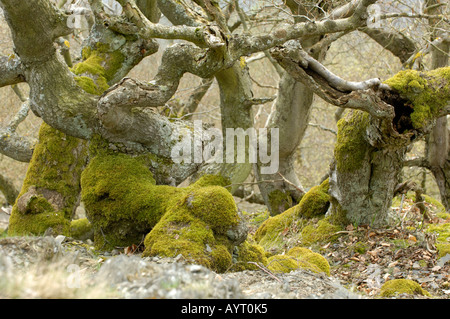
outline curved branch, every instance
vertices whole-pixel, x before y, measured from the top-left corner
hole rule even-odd
[[[316,94],[329,103],[340,107],[358,109],[368,112],[377,118],[394,118],[395,114],[393,108],[383,101],[375,94],[373,94],[373,90],[384,89],[390,89],[378,79],[372,79],[360,82],[351,82],[340,78],[325,68],[321,63],[314,59],[302,50],[301,46],[296,41],[289,41],[285,46],[276,48],[271,51],[272,55],[278,62],[294,79],[305,84]]]
[[[366,25],[367,7],[377,1],[375,0],[359,0],[352,11],[352,15],[347,18],[340,18],[335,20],[328,18],[320,21],[304,22],[299,22],[285,28],[280,28],[275,30],[268,34],[254,36],[238,35],[231,37],[229,46],[235,50],[232,57],[238,57],[269,49],[281,45],[290,40],[294,39],[307,38],[330,33],[353,30]]]
[[[9,157],[15,160],[28,163],[31,159],[36,141],[20,136],[16,133],[12,133],[8,130],[0,129],[0,153]]]
[[[8,56],[10,57],[4,56],[0,56],[0,87],[20,83],[25,81],[24,69],[20,59],[14,55]]]
[[[377,29],[364,27],[359,30],[366,34],[375,41],[386,49],[390,51],[393,55],[399,58],[402,63],[404,63],[415,53],[416,49],[416,44],[408,37],[402,33],[398,32],[394,33],[389,32],[383,29]]]

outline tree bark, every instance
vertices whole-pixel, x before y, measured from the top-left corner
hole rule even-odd
[[[27,28],[32,29],[42,27],[49,23],[58,23],[54,20],[59,14],[47,1],[40,1],[39,8],[42,16],[34,20],[35,24],[22,26],[21,12],[4,0],[2,5],[5,10],[7,19],[12,29],[21,31],[12,35],[15,45],[24,67],[25,78],[30,86],[30,107],[34,113],[53,125],[52,127],[45,123],[41,126],[38,143],[35,147],[21,191],[13,208],[8,230],[10,234],[41,234],[51,227],[55,233],[69,234],[70,222],[79,203],[80,191],[80,177],[88,158],[88,143],[85,139],[91,138],[93,133],[92,121],[95,117],[95,99],[91,93],[92,87],[87,84],[97,82],[99,88],[101,76],[103,88],[121,78],[145,56],[140,53],[141,48],[146,48],[150,52],[155,52],[153,44],[131,37],[127,40],[97,24],[93,33],[96,40],[88,39],[83,50],[84,60],[71,70],[78,76],[74,76],[56,52],[52,41],[61,34],[47,34],[38,40],[27,32]],[[92,52],[102,53],[104,73],[96,74],[97,69],[87,62],[95,54]],[[121,64],[116,65],[118,53],[108,46],[115,40],[123,44],[117,49],[121,54],[131,53],[131,58],[120,59]],[[51,47],[44,50],[35,50],[36,45],[35,41],[42,41]],[[45,106],[52,105],[53,109]],[[63,25],[65,21],[58,21]],[[66,31],[63,26],[59,28]],[[108,73],[113,68],[114,72]],[[28,43],[24,42],[28,37]]]
[[[314,94],[306,85],[296,80],[287,72],[283,72],[280,79],[275,107],[266,124],[267,129],[279,129],[279,139],[278,156],[279,168],[277,172],[272,174],[261,174],[261,162],[255,163],[254,170],[260,192],[271,215],[277,215],[297,204],[305,193],[295,170],[295,154],[303,138],[308,125],[313,104]],[[295,17],[293,21],[297,23],[306,22],[306,17],[313,19],[322,16],[323,10],[312,11],[307,2],[287,1],[287,5]],[[328,46],[322,46],[313,51],[312,47],[320,42],[321,37],[314,37],[303,41],[299,40],[303,46],[312,51],[311,55],[320,61],[324,59]]]
[[[430,169],[434,177],[440,193],[441,202],[448,212],[450,208],[450,141],[448,133],[447,120],[447,116],[438,119],[429,136],[426,140],[428,151],[428,160],[430,167]],[[432,69],[448,66],[448,55],[450,51],[450,42],[444,41],[435,47],[433,46],[431,50],[431,64]],[[432,30],[432,39],[436,38],[441,32],[438,24],[431,20],[430,22]],[[442,14],[444,11],[444,7],[439,7],[431,10],[430,14]],[[427,1],[428,6],[435,3],[435,1]]]
[[[331,201],[332,205],[330,211],[331,218],[335,223],[345,225],[352,223],[359,225],[367,224],[373,227],[382,227],[389,223],[388,214],[395,187],[398,183],[398,176],[403,166],[403,159],[406,149],[405,141],[402,143],[394,142],[384,145],[379,142],[383,140],[392,139],[402,139],[401,135],[396,137],[380,136],[380,121],[361,111],[350,111],[347,116],[339,121],[337,141],[334,152],[335,160],[332,164],[329,178]],[[371,139],[374,135],[378,139]]]

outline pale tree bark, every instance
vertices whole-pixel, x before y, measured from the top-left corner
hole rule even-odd
[[[288,72],[283,72],[279,84],[277,99],[274,105],[274,109],[265,125],[267,129],[279,128],[279,141],[278,154],[279,168],[277,172],[272,174],[261,174],[261,166],[266,166],[258,162],[254,167],[255,176],[258,182],[258,186],[265,203],[272,215],[276,215],[299,203],[305,192],[295,170],[295,154],[303,138],[308,125],[313,104],[314,94],[306,85],[293,78]],[[285,2],[294,17],[294,22],[299,23],[320,18],[324,16],[325,9],[317,7],[315,1],[303,2],[292,0]],[[309,51],[312,57],[319,61],[323,60],[330,45],[345,33],[340,33],[329,36],[308,38],[299,40],[305,50]],[[349,5],[344,8],[330,9],[330,16],[337,18],[347,17],[353,14],[355,7]]]
[[[439,189],[441,201],[447,211],[450,210],[450,158],[448,155],[450,152],[450,141],[448,136],[447,117],[437,118],[436,124],[426,140],[427,146],[427,152],[429,167],[434,177]],[[450,42],[444,41],[439,44],[431,48],[431,68],[434,69],[448,66],[448,58],[450,51]],[[431,36],[433,40],[439,37],[443,32],[443,22],[436,19],[430,19]],[[429,14],[439,15],[444,13],[448,4],[437,7],[428,11]],[[427,7],[434,5],[437,1],[427,1]]]

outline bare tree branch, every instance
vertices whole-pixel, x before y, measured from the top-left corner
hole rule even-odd
[[[20,83],[25,81],[24,70],[21,61],[18,57],[12,55],[8,57],[6,56],[0,56],[0,87]]]
[[[272,50],[272,54],[276,60],[280,63],[292,77],[308,86],[315,93],[328,102],[337,106],[363,110],[378,118],[394,118],[394,113],[393,108],[388,105],[375,95],[370,93],[370,90],[379,88],[390,89],[382,84],[379,79],[372,79],[360,82],[352,82],[346,81],[338,77],[325,68],[322,64],[308,55],[302,50],[300,45],[294,41],[290,41],[283,47],[279,47]]]
[[[386,49],[390,51],[393,55],[399,58],[402,63],[406,63],[411,56],[415,53],[416,49],[416,45],[414,41],[400,32],[390,32],[383,29],[369,28],[366,27],[359,29],[359,30],[365,33],[375,41]]]

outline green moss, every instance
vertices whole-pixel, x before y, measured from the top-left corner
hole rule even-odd
[[[263,248],[263,247],[257,244],[250,238],[237,247],[236,246],[235,251],[236,259],[231,270],[235,271],[252,270],[256,270],[260,268],[253,263],[256,263],[263,266],[267,264],[267,260],[266,253]]]
[[[355,252],[360,254],[364,254],[367,251],[369,247],[368,244],[360,241],[358,242],[357,242],[350,248]]]
[[[217,271],[223,271],[231,266],[231,246],[225,235],[226,231],[237,224],[239,220],[235,203],[231,194],[223,188],[218,186],[210,186],[198,188],[194,186],[185,188],[176,199],[168,208],[166,213],[145,238],[145,247],[144,256],[153,256],[157,255],[171,257],[181,254],[187,259]],[[227,248],[227,253],[223,250]]]
[[[390,280],[384,283],[380,291],[380,297],[394,297],[399,294],[406,293],[404,294],[430,296],[430,294],[420,286],[417,282],[407,279],[393,279],[395,280]]]
[[[450,254],[450,242],[439,242],[435,244],[438,251],[438,258],[441,258],[447,255],[448,254]]]
[[[17,203],[13,206],[8,232],[15,235],[26,234],[42,235],[48,227],[52,227],[55,232],[63,232],[67,235],[69,223],[73,213],[73,208],[77,202],[80,188],[78,179],[85,164],[87,156],[86,142],[79,139],[68,136],[44,123],[40,126],[39,137],[39,142],[36,146],[26,174],[18,200],[23,196],[28,194],[30,196],[20,212]],[[56,206],[51,203],[59,203],[58,212]]]
[[[187,206],[190,208],[192,215],[204,221],[216,232],[224,235],[230,226],[234,226],[238,223],[237,208],[234,199],[227,190],[219,186],[209,186],[192,189],[187,198]]]
[[[148,157],[134,157],[119,153],[115,154],[100,148],[107,146],[99,140],[97,146],[94,150],[96,154],[83,172],[81,179],[82,187],[82,200],[86,209],[86,214],[94,229],[94,244],[97,249],[109,249],[128,246],[132,244],[139,244],[143,238],[145,247],[144,256],[156,256],[175,257],[180,254],[186,259],[219,272],[229,269],[232,264],[233,244],[227,236],[228,231],[238,225],[240,220],[234,198],[228,190],[214,183],[223,184],[227,182],[220,178],[206,175],[188,187],[181,188],[162,185],[157,185],[148,167]]]
[[[330,266],[327,260],[321,255],[310,250],[306,248],[300,247],[295,247],[290,249],[286,255],[276,255],[269,258],[267,265],[268,269],[275,273],[284,273],[292,271],[298,269],[308,269],[314,272],[319,273],[323,272],[329,276],[330,274]]]
[[[198,187],[202,187],[211,186],[213,185],[225,187],[231,184],[231,181],[223,176],[207,174],[202,176],[195,182],[195,186]]]
[[[62,213],[53,211],[48,211],[46,212],[42,212],[35,214],[28,214],[24,215],[17,213],[12,214],[9,221],[8,234],[10,236],[40,235],[44,234],[47,229],[51,227],[55,234],[69,235],[70,227],[70,222]]]
[[[281,214],[271,217],[262,223],[255,233],[255,240],[266,249],[277,246],[282,246],[284,237],[280,235],[285,230],[293,227],[303,229],[301,239],[307,245],[318,241],[321,239],[325,239],[331,234],[328,232],[335,232],[340,228],[332,225],[328,222],[323,221],[319,221],[319,226],[310,225],[304,226],[312,223],[307,220],[314,217],[322,217],[326,212],[329,206],[330,196],[328,195],[329,183],[327,178],[321,185],[311,188],[302,198],[299,204],[287,210]]]
[[[81,218],[83,219],[72,220],[70,224],[70,237],[81,240],[92,239],[94,234],[92,225],[91,224],[87,218]]]
[[[117,50],[115,51],[111,51],[108,44],[97,43],[96,48],[86,47],[82,49],[82,55],[83,61],[75,65],[71,70],[76,75],[75,79],[78,85],[83,88],[86,92],[97,95],[101,95],[109,87],[109,83],[113,78],[124,62],[125,58],[123,54]]]
[[[128,246],[133,243],[139,243],[144,235],[157,223],[164,213],[166,206],[170,201],[169,199],[177,193],[177,188],[168,186],[155,187],[155,181],[152,174],[142,161],[124,154],[100,155],[93,158],[82,174],[81,178],[82,190],[81,195],[87,211],[87,216],[94,227],[96,234],[95,239],[96,247],[110,248]]]
[[[427,229],[426,231],[432,233],[437,233],[436,246],[436,247],[438,251],[438,256],[441,257],[445,256],[448,253],[450,253],[450,223],[442,223],[440,224],[430,224]]]
[[[36,214],[48,212],[54,212],[54,208],[53,207],[43,196],[37,195],[33,195],[27,203],[26,208],[25,206],[24,213],[27,214]]]
[[[232,264],[232,257],[229,251],[226,246],[222,245],[217,245],[216,248],[211,251],[211,262],[214,266],[213,270],[219,273],[221,273],[225,272],[229,269]]]
[[[287,191],[283,191],[276,189],[268,194],[268,200],[270,208],[272,215],[276,215],[280,213],[285,211],[291,207],[293,203],[292,198],[289,192]]]
[[[296,208],[297,214],[304,217],[309,218],[325,215],[329,207],[330,203],[330,197],[328,194],[329,185],[329,181],[327,178],[321,185],[312,187],[302,198],[300,202]]]
[[[281,233],[299,220],[296,214],[295,207],[292,207],[281,214],[274,216],[269,217],[266,221],[264,221],[261,225],[256,231],[254,235],[254,240],[266,249],[276,246],[283,246],[283,237]]]
[[[426,72],[421,72],[414,70],[407,70],[399,72],[393,77],[384,82],[399,93],[402,97],[410,102],[414,110],[411,117],[414,128],[419,129],[426,127],[434,119],[438,116],[440,111],[447,105],[450,98],[450,67],[446,67]]]
[[[317,225],[310,224],[304,227],[301,232],[301,238],[302,244],[306,246],[310,246],[317,243],[329,242],[335,240],[337,237],[336,232],[337,232],[343,229],[339,226],[335,226],[337,225],[330,223],[329,218],[325,218],[318,221]]]
[[[104,91],[108,89],[109,87],[105,79],[106,78],[97,78],[95,82],[92,78],[85,76],[76,76],[74,79],[81,88],[88,93],[95,95],[101,95]]]
[[[369,146],[365,138],[366,130],[371,116],[366,112],[356,110],[352,110],[343,118],[337,123],[338,129],[337,140],[335,145],[334,154],[336,161],[337,169],[342,172],[353,171],[361,168],[367,155]]]
[[[446,210],[443,204],[434,198],[430,196],[423,194],[422,196],[424,201],[434,206],[434,213],[439,217],[445,219],[449,217],[449,214],[446,213]]]

